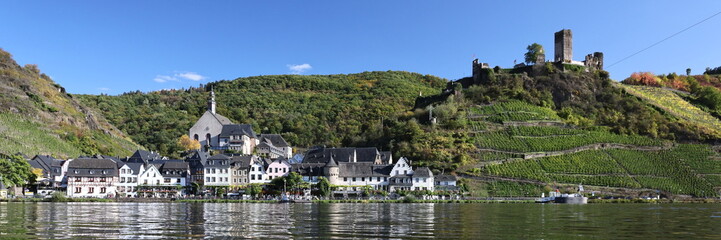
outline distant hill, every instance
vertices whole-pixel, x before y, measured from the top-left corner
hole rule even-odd
[[[84,103],[101,112],[113,124],[132,137],[134,141],[148,148],[171,156],[181,150],[175,140],[184,135],[206,109],[210,89],[215,90],[219,113],[238,123],[252,124],[256,132],[282,134],[286,140],[294,146],[307,147],[318,145],[337,146],[362,145],[382,134],[383,120],[391,119],[412,109],[415,98],[421,94],[436,94],[446,85],[447,80],[433,76],[397,71],[329,75],[281,75],[250,77],[219,81],[195,88],[161,91],[147,93],[129,92],[118,96],[74,95]]]
[[[65,89],[41,72],[36,65],[19,66],[12,58],[11,54],[0,49],[0,153],[13,154],[19,152],[29,156],[37,154],[48,154],[60,157],[77,157],[78,155],[99,154],[122,156],[128,156],[134,149],[141,148],[104,119],[103,115],[96,112],[86,107],[69,94],[65,93]]]

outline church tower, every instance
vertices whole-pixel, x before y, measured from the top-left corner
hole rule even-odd
[[[210,95],[211,97],[208,103],[208,112],[209,110],[212,114],[216,114],[216,104],[214,91],[212,88],[211,91]]]

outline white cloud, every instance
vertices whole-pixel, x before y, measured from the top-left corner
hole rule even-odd
[[[297,65],[292,64],[288,64],[287,66],[293,75],[294,74],[300,74],[308,70],[312,69],[312,66],[309,64],[306,63]]]
[[[179,73],[175,74],[175,77],[177,77],[189,80],[195,81],[199,81],[208,78],[194,72],[182,72],[184,73]]]
[[[207,77],[194,72],[179,72],[175,71],[178,72],[173,75],[156,75],[156,77],[152,80],[156,81],[154,82],[163,83],[171,81],[181,82],[179,81],[183,80],[199,81],[202,80],[207,79]]]
[[[153,79],[155,82],[162,83],[170,81],[179,81],[176,77],[164,75],[158,75]]]
[[[102,87],[97,89],[103,92],[109,91],[111,89],[106,87]]]

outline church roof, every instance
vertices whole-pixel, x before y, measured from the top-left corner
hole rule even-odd
[[[228,118],[217,113],[213,114],[212,112],[208,111],[207,112],[209,113],[223,125],[232,124],[232,120],[231,122]]]

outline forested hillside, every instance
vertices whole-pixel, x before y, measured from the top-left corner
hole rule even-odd
[[[215,90],[219,113],[238,123],[252,124],[257,133],[281,133],[288,142],[295,146],[306,147],[317,145],[338,146],[348,146],[365,144],[383,133],[382,122],[412,109],[415,98],[420,94],[436,94],[446,85],[447,80],[432,76],[405,72],[389,71],[385,72],[368,72],[345,75],[284,75],[251,77],[215,82],[196,88],[162,91],[146,93],[131,92],[116,96],[75,95],[84,103],[100,111],[115,125],[145,147],[169,155],[175,155],[181,149],[175,141],[189,129],[206,109],[210,89]]]
[[[0,153],[13,154],[20,152],[29,156],[37,154],[47,154],[59,157],[75,157],[79,155],[100,154],[127,156],[135,149],[140,148],[99,114],[86,107],[70,95],[65,93],[64,89],[45,74],[40,72],[39,68],[35,65],[29,64],[21,67],[13,60],[11,54],[0,49]]]

